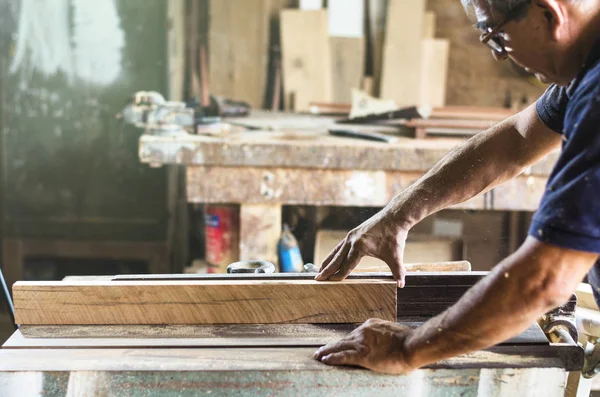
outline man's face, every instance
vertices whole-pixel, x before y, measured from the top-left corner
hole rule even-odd
[[[571,76],[561,76],[559,65],[560,54],[556,50],[556,46],[551,33],[548,19],[542,8],[537,6],[534,0],[523,18],[513,19],[504,25],[494,37],[496,41],[502,44],[504,51],[500,52],[492,51],[494,58],[501,61],[508,57],[531,73],[534,73],[537,78],[544,83],[568,84],[572,78]],[[472,4],[477,28],[481,29],[482,33],[494,28],[505,20],[506,16],[491,9],[485,0],[472,0]]]

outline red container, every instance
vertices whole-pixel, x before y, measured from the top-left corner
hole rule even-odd
[[[225,273],[228,265],[239,260],[239,207],[232,205],[214,205],[210,204],[205,206],[205,237],[206,259],[210,266],[209,273]]]

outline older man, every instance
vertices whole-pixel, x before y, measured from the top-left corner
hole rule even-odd
[[[497,265],[490,274],[465,294],[457,304],[415,330],[389,322],[370,320],[342,340],[323,347],[315,353],[315,358],[327,364],[338,365],[355,365],[386,373],[407,373],[427,364],[497,344],[523,331],[544,313],[565,302],[587,273],[595,289],[595,297],[600,286],[600,264],[596,263],[600,254],[600,0],[463,0],[464,7],[476,20],[476,27],[482,31],[481,42],[491,48],[493,56],[499,60],[509,58],[531,71],[543,82],[554,83],[536,103],[515,116],[472,138],[460,148],[452,152],[412,186],[397,196],[378,214],[350,232],[324,261],[316,280],[343,280],[365,255],[380,258],[388,264],[400,287],[404,285],[403,251],[407,234],[413,225],[432,213],[470,198],[514,177],[562,144],[561,155],[549,179],[543,199],[531,225],[528,238],[516,252]]]

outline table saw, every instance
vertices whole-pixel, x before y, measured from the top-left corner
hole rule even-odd
[[[32,310],[32,297],[39,296],[39,302],[46,302],[47,284],[17,283],[13,289],[17,321],[25,322],[0,349],[0,396],[146,396],[163,395],[192,396],[204,395],[219,396],[314,396],[333,395],[356,396],[374,395],[381,396],[564,396],[568,372],[582,370],[584,356],[573,327],[575,304],[574,300],[544,317],[542,327],[536,324],[519,336],[489,349],[437,363],[405,376],[389,376],[357,368],[327,366],[311,358],[317,347],[342,337],[356,327],[358,323],[330,323],[317,316],[317,323],[277,323],[279,317],[266,317],[274,322],[269,324],[143,324],[151,298],[139,292],[130,297],[71,292],[71,287],[79,282],[90,282],[88,277],[52,286],[55,299]],[[449,307],[486,273],[479,272],[454,273],[408,273],[405,288],[394,291],[396,320],[400,323],[415,327]],[[156,285],[196,285],[204,289],[206,283],[241,283],[248,286],[257,281],[279,286],[306,283],[299,291],[317,288],[310,294],[317,294],[326,284],[311,282],[312,275],[296,274],[247,275],[126,276],[94,278],[109,289],[112,283]],[[93,299],[114,299],[111,311],[97,313],[98,321],[118,319],[125,299],[140,309],[126,320],[132,324],[86,324],[69,323],[73,312],[86,305],[86,311],[96,313]],[[238,286],[230,291],[232,299],[218,298],[224,313],[233,303],[238,309],[259,311],[271,304],[268,293],[258,299],[262,306],[257,306],[256,298],[238,299],[243,288]],[[386,285],[395,283],[389,273],[351,275],[348,280],[338,284]],[[187,305],[189,312],[199,311],[201,319],[206,310],[196,306],[197,297],[188,302],[171,295],[167,311],[156,310],[155,315],[169,316],[178,309],[174,305]],[[278,299],[311,299],[288,287],[289,296],[281,295]],[[206,308],[206,299],[218,300],[213,295],[201,299]],[[63,325],[52,324],[52,318],[59,319]],[[29,297],[26,303],[18,294]]]

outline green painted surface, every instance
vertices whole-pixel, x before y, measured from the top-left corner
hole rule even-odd
[[[166,26],[166,0],[115,0],[118,20],[124,39],[120,72],[117,80],[108,84],[96,84],[60,71],[52,75],[25,67],[12,74],[9,68],[14,58],[19,14],[16,8],[0,17],[6,28],[0,29],[2,57],[0,76],[3,110],[0,114],[2,137],[2,165],[3,232],[5,237],[129,240],[164,241],[166,228],[166,174],[164,169],[152,169],[139,163],[137,142],[141,131],[133,127],[122,125],[115,117],[135,90],[167,91]],[[7,10],[1,6],[9,0],[0,0],[0,9]]]
[[[220,396],[235,397],[258,396],[336,396],[359,397],[371,396],[452,397],[491,396],[503,397],[528,396],[563,397],[565,384],[564,372],[559,369],[510,369],[487,373],[477,369],[448,369],[419,371],[407,376],[396,376],[379,374],[363,370],[344,369],[333,371],[263,371],[145,372],[44,372],[0,372],[0,387],[4,387],[6,397],[18,396],[35,391],[47,397],[62,397],[68,395],[104,395],[113,397],[196,396]]]

